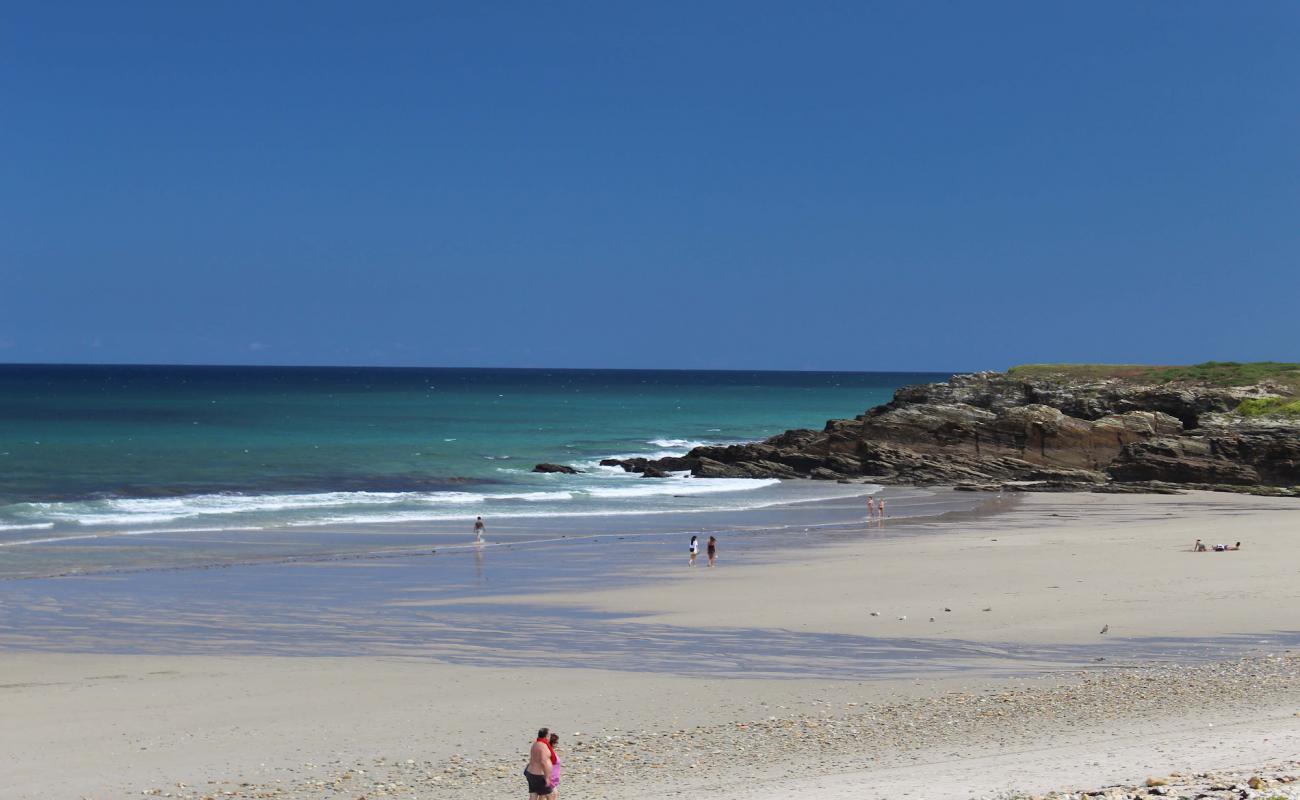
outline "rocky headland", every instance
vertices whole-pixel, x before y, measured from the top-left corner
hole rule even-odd
[[[946,382],[903,387],[890,402],[851,419],[831,419],[821,430],[797,429],[756,443],[696,447],[684,456],[655,459],[611,459],[601,463],[652,477],[685,470],[698,477],[791,478],[917,484],[952,484],[964,489],[1057,490],[1172,492],[1186,487],[1300,496],[1300,416],[1297,412],[1300,365],[1213,363],[1184,368],[1035,366],[954,376]]]

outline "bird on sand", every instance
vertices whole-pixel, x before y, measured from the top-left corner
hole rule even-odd
[[[1108,633],[1109,627],[1106,623],[1100,631],[1100,635],[1101,633],[1103,635]]]

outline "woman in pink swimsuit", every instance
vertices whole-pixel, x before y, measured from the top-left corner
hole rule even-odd
[[[558,790],[561,779],[562,771],[562,767],[561,760],[555,748],[559,739],[558,734],[554,733],[550,733],[549,740],[553,762],[550,784],[553,790],[551,796],[558,797]]]

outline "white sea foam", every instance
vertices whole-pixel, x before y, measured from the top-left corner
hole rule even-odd
[[[570,500],[574,498],[574,493],[569,491],[540,491],[534,492],[489,495],[484,498],[488,500],[521,500],[531,502],[559,501]]]
[[[664,479],[636,479],[636,485],[600,487],[592,487],[585,490],[592,498],[630,498],[659,496],[692,495],[745,491],[750,491],[779,483],[778,479],[689,478],[676,477]]]
[[[0,524],[0,531],[35,530],[40,530],[49,529],[53,527],[55,523],[49,522],[43,523],[21,524]]]
[[[439,505],[450,504],[454,505],[479,503],[486,499],[486,495],[466,492],[435,492],[409,495],[412,499],[422,504]]]
[[[628,460],[638,458],[653,460],[671,457],[680,457],[696,447],[718,444],[718,442],[663,437],[649,440],[645,443],[661,449],[651,451],[614,453],[600,458],[571,462],[570,465],[578,469],[592,472],[606,470],[621,472],[619,467],[601,467],[598,461],[606,459]]]
[[[115,498],[66,502],[23,503],[0,507],[0,530],[57,530],[73,536],[94,531],[124,533],[248,528],[257,529],[290,526],[424,521],[455,518],[466,513],[490,513],[496,516],[597,516],[602,514],[657,513],[682,509],[669,498],[754,491],[780,482],[774,479],[704,479],[677,472],[673,477],[649,480],[621,470],[584,464],[585,474],[529,476],[536,489],[519,485],[478,491],[400,492],[352,491],[260,495],[212,494],[155,498]],[[748,506],[765,501],[764,496],[738,504]],[[719,501],[718,507],[737,507],[737,501]],[[699,509],[698,501],[688,507]]]
[[[683,454],[693,448],[710,444],[709,442],[692,440],[677,438],[656,438],[648,441],[647,443],[654,446],[662,448],[669,448],[673,450],[680,450]]]
[[[189,534],[207,532],[258,531],[266,529],[261,526],[217,526],[215,527],[152,528],[95,533],[85,533],[51,536],[42,538],[0,542],[0,547],[10,547],[22,545],[57,543],[90,540],[120,536],[141,536],[174,533],[182,533]]]
[[[8,507],[7,511],[13,515],[39,518],[46,527],[61,523],[90,527],[130,525],[154,525],[199,517],[294,512],[309,512],[328,508],[381,506],[408,503],[435,505],[480,503],[485,495],[465,492],[362,492],[256,495],[214,494],[163,498],[122,498],[64,503],[28,503]]]
[[[238,519],[242,517],[274,515],[277,522],[292,524],[318,524],[323,513],[344,509],[356,510],[343,518],[349,521],[380,521],[394,514],[396,519],[434,519],[449,515],[436,510],[495,501],[519,501],[527,503],[563,503],[587,492],[566,490],[521,491],[492,494],[450,491],[434,492],[340,492],[273,495],[243,495],[221,494],[158,498],[125,498],[59,503],[32,503],[12,505],[4,509],[7,515],[41,520],[0,525],[0,530],[48,530],[60,525],[88,528],[119,527],[147,527],[154,532],[161,532],[157,526],[209,517]]]
[[[15,547],[24,545],[45,544],[58,542],[83,540],[100,538],[100,534],[82,534],[84,535],[66,536],[56,536],[34,539],[29,539],[14,541],[0,542],[0,547]]]
[[[843,495],[837,492],[814,497],[794,498],[759,494],[760,499],[724,503],[710,509],[697,507],[687,508],[673,504],[641,505],[631,508],[611,506],[581,510],[577,507],[559,508],[551,510],[519,510],[511,511],[493,510],[491,519],[538,519],[669,515],[686,511],[716,510],[751,511],[780,506],[816,502]],[[449,516],[425,512],[411,511],[359,516],[341,515],[288,524],[295,527],[370,524],[422,523],[445,521]],[[769,485],[780,481],[761,479],[716,479],[716,480]],[[871,489],[870,485],[854,486],[853,494],[859,494],[862,489]],[[679,491],[675,494],[691,494]],[[755,486],[743,488],[763,488]]]
[[[108,515],[88,516],[63,534],[1,543],[0,547],[109,537],[196,533],[204,531],[257,531],[289,528],[417,524],[445,522],[480,513],[499,519],[613,517],[671,514],[686,511],[752,510],[840,495],[848,487],[828,486],[814,497],[801,493],[754,491],[782,483],[776,480],[750,479],[701,479],[682,476],[649,480],[625,473],[614,476],[580,476],[570,491],[520,491],[481,495],[466,492],[416,493],[354,493],[372,498],[391,497],[394,501],[387,506],[376,502],[300,508],[266,517],[178,517],[170,524],[156,520],[159,515],[140,513],[115,524],[103,522]],[[168,498],[166,502],[209,501],[216,497],[229,501],[229,495],[187,498]],[[676,501],[672,496],[717,496],[713,500]],[[854,487],[855,493],[870,487]],[[324,497],[350,493],[330,493]]]

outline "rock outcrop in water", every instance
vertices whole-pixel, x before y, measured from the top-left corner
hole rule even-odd
[[[532,472],[538,473],[579,474],[581,471],[571,466],[551,463],[541,463],[534,466]]]
[[[1021,377],[1014,374],[986,372],[952,377],[948,382],[905,387],[897,391],[892,401],[853,419],[830,420],[822,430],[792,430],[758,443],[696,447],[684,456],[654,460],[636,459],[603,461],[634,473],[688,471],[699,477],[864,479],[885,483],[952,484],[971,489],[1004,488],[1026,490],[1168,491],[1175,486],[1236,489],[1300,495],[1300,422],[1242,417],[1232,413],[1246,399],[1290,391],[1272,384],[1226,387],[1186,382],[1136,383],[1131,380]]]

